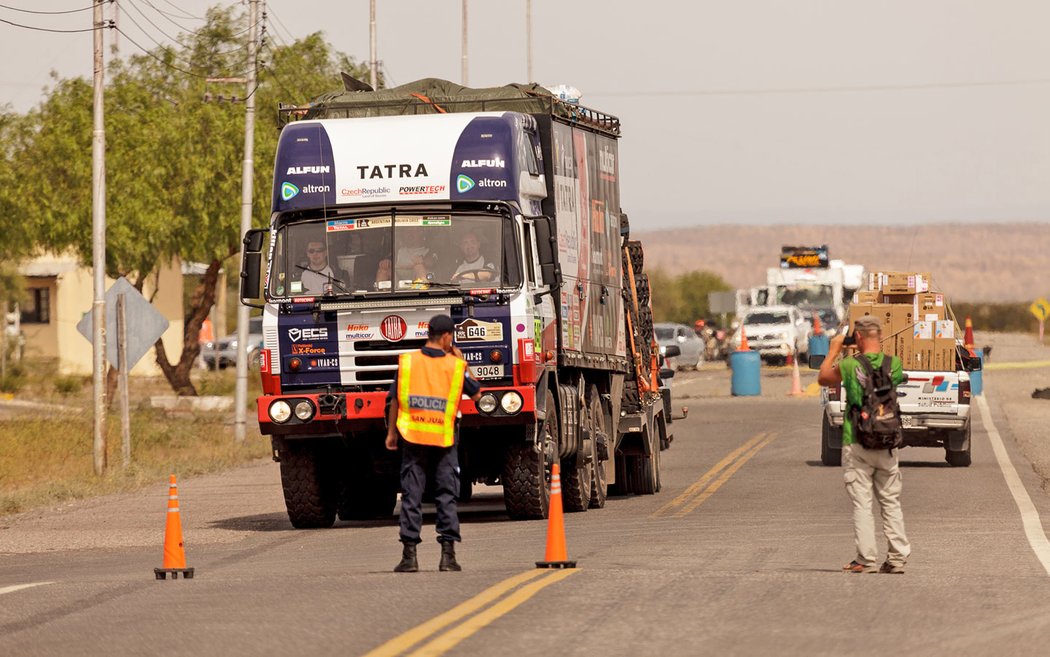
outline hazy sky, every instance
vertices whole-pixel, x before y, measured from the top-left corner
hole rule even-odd
[[[534,74],[541,84],[569,83],[583,91],[583,103],[622,118],[621,165],[623,204],[635,226],[657,227],[719,223],[822,223],[1050,220],[1050,78],[1050,3],[1045,0],[677,0],[533,0]],[[431,76],[461,82],[461,0],[378,0],[378,54],[393,84]],[[91,34],[45,34],[0,23],[0,99],[22,112],[37,103],[53,69],[63,76],[91,76]],[[526,79],[524,0],[469,0],[469,81],[472,86],[497,85]],[[287,39],[322,30],[336,48],[362,61],[368,58],[368,1],[270,0],[271,30]],[[158,40],[167,40],[138,11],[172,35],[178,30],[170,19],[192,29],[206,7],[233,0],[119,0],[124,10]],[[70,30],[90,26],[90,11],[65,15],[33,15],[0,8],[0,20]],[[10,0],[3,4],[45,12],[90,6],[90,0]],[[152,42],[126,18],[120,27],[145,47]],[[122,40],[123,54],[135,48]]]

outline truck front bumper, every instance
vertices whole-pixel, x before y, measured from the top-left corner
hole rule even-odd
[[[382,391],[370,392],[298,393],[260,396],[257,400],[257,415],[261,433],[265,435],[319,435],[381,429],[386,429],[387,393]],[[491,393],[497,397],[496,409],[490,414],[481,413],[470,398],[461,399],[459,407],[462,426],[487,426],[524,424],[534,422],[536,415],[535,388],[526,386],[483,388],[482,394]],[[516,413],[506,413],[499,402],[509,391],[521,395],[521,409]],[[284,401],[292,412],[283,422],[277,421],[275,403]],[[304,419],[297,416],[296,409],[305,401],[313,411]]]

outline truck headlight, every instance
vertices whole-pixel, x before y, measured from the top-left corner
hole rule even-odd
[[[278,400],[270,404],[268,411],[269,415],[272,420],[277,423],[283,423],[287,422],[291,415],[291,409],[288,403],[283,400]]]
[[[310,420],[314,414],[314,406],[309,400],[302,400],[295,405],[294,412],[296,417],[303,422]]]
[[[490,414],[496,410],[497,406],[497,401],[495,395],[491,393],[484,393],[476,404],[479,411],[485,414]]]
[[[503,411],[511,415],[517,414],[521,410],[523,403],[521,395],[514,391],[509,391],[504,394],[500,401],[500,405]]]

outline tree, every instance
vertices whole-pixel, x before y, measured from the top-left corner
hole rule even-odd
[[[706,271],[696,271],[688,272],[672,277],[659,268],[649,273],[654,317],[658,321],[676,322],[691,325],[695,320],[709,317],[710,311],[708,296],[711,292],[728,291],[732,289],[728,283],[717,274]]]
[[[206,101],[210,97],[243,95],[243,90],[207,79],[244,77],[247,66],[243,14],[232,8],[213,8],[207,12],[205,27],[180,37],[178,45],[117,61],[110,65],[106,98],[107,174],[107,276],[126,276],[139,290],[162,266],[176,259],[207,264],[206,272],[192,293],[185,318],[181,356],[173,362],[160,340],[156,343],[157,363],[177,395],[196,395],[189,375],[199,354],[198,331],[213,305],[220,270],[231,265],[240,248],[241,165],[243,156],[244,104]],[[2,116],[0,135],[13,138],[5,143],[0,172],[0,209],[13,211],[0,220],[16,223],[20,230],[0,237],[0,255],[28,252],[13,237],[22,237],[37,250],[73,251],[86,266],[92,260],[91,183],[91,84],[79,78],[58,80],[43,103],[23,117]],[[318,33],[284,47],[262,46],[258,92],[253,215],[255,226],[268,223],[272,170],[278,131],[277,99],[303,103],[338,85],[340,70],[360,78],[367,70],[336,51]]]

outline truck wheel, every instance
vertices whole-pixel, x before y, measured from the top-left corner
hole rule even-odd
[[[946,446],[946,460],[949,465],[953,467],[969,467],[972,461],[971,456],[971,440],[970,434],[971,430],[969,425],[964,431],[950,432],[946,444],[950,445],[953,442],[962,442],[966,445],[963,450],[953,451]]]
[[[585,453],[582,445],[577,444],[576,453],[567,456],[561,461],[563,499],[565,511],[572,512],[586,511],[589,507],[591,492],[592,466],[590,453]],[[575,430],[578,440],[581,436],[581,429],[585,422],[582,411],[578,404],[579,398],[575,386],[559,385],[560,412],[559,412],[561,435],[559,446],[568,449],[573,449],[565,437],[573,429],[572,424],[576,425]]]
[[[505,503],[508,515],[514,519],[541,519],[547,517],[549,506],[551,464],[557,457],[557,440],[558,436],[557,411],[552,392],[548,389],[545,393],[546,418],[537,428],[540,440],[539,449],[530,441],[515,441],[508,445],[504,467],[503,484]]]
[[[608,489],[605,467],[608,461],[609,447],[608,421],[596,386],[590,385],[588,392],[588,416],[593,454],[592,464],[594,469],[591,480],[592,484],[589,504],[591,508],[603,508],[607,499]]]
[[[300,443],[290,442],[286,448],[280,451],[280,466],[283,490],[288,516],[293,527],[301,529],[332,527],[336,516],[337,489],[330,467],[329,449],[318,443],[305,441]]]
[[[821,461],[824,466],[840,466],[842,451],[841,447],[842,435],[842,429],[837,427],[832,427],[829,418],[825,412],[823,416],[821,438]],[[840,447],[834,448],[828,444],[832,442]]]
[[[649,495],[654,494],[660,490],[659,466],[660,460],[660,452],[659,437],[650,436],[648,430],[645,438],[649,443],[651,454],[632,457],[628,466],[632,471],[630,478],[634,493],[641,495]]]

